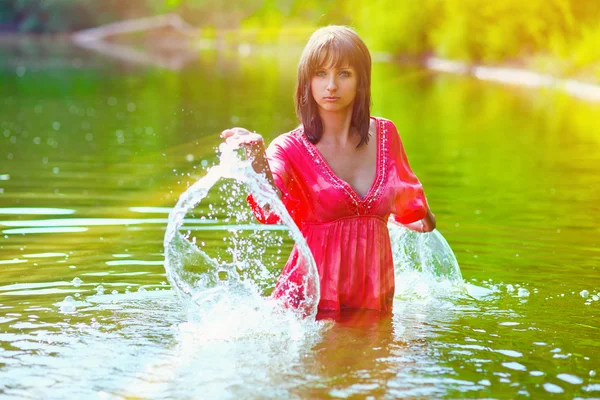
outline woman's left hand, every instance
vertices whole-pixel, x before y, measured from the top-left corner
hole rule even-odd
[[[421,220],[408,224],[404,224],[405,227],[414,231],[421,232],[429,232],[433,231],[436,227],[436,219],[434,215],[429,209],[427,215]]]

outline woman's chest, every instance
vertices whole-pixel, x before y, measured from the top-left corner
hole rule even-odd
[[[374,215],[385,216],[393,210],[394,200],[401,189],[394,177],[394,171],[389,169],[379,170],[374,166],[370,176],[368,176],[369,182],[363,186],[354,187],[348,182],[335,175],[331,166],[322,165],[323,160],[315,159],[310,163],[305,163],[303,168],[297,170],[298,181],[301,185],[300,191],[303,198],[303,203],[309,206],[312,216],[318,220],[332,220],[355,215]]]
[[[345,149],[322,146],[317,146],[321,157],[315,157],[315,161],[320,161],[325,174],[329,176],[333,181],[338,180],[340,183],[348,185],[355,193],[359,197],[365,197],[373,185],[377,177],[377,168],[378,156],[376,146],[372,144],[370,146],[364,145],[359,148],[352,147]]]

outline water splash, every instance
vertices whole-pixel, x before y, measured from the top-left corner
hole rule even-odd
[[[259,320],[274,318],[272,312],[283,312],[275,300],[265,297],[272,289],[283,264],[270,269],[266,257],[266,248],[270,246],[281,252],[282,238],[274,238],[272,230],[264,232],[263,225],[248,225],[248,208],[247,204],[235,204],[234,198],[237,194],[250,193],[261,207],[267,207],[280,216],[285,231],[295,243],[303,262],[297,263],[308,269],[304,274],[304,301],[297,310],[286,310],[300,316],[315,317],[319,298],[319,278],[312,254],[296,225],[264,176],[255,173],[249,160],[242,160],[236,149],[226,144],[221,144],[220,164],[210,168],[204,176],[181,195],[175,208],[171,211],[164,241],[167,278],[177,293],[192,303],[190,319],[218,321],[225,315],[252,315]],[[389,226],[396,276],[396,297],[405,300],[419,300],[466,292],[459,266],[448,244],[439,232],[418,233],[391,222]],[[208,213],[206,221],[228,223],[217,227],[229,235],[224,241],[228,241],[227,256],[217,253],[206,244],[207,236],[200,238],[190,236],[193,226],[185,227],[187,214],[193,211],[204,199],[208,204]],[[209,191],[217,187],[223,196],[212,202]],[[210,231],[205,224],[198,231],[204,234]],[[245,333],[256,331],[246,324]],[[242,235],[243,231],[254,232],[254,236]],[[224,181],[231,182],[228,186],[219,186]],[[255,236],[260,230],[267,235]],[[286,303],[285,297],[278,304]],[[226,208],[218,209],[222,203]]]
[[[303,287],[304,299],[299,309],[290,311],[313,318],[316,314],[319,297],[319,283],[317,269],[309,248],[285,207],[263,175],[255,173],[249,160],[242,160],[236,148],[224,143],[220,147],[220,163],[210,168],[205,175],[181,195],[175,208],[171,211],[164,240],[165,256],[165,267],[168,280],[180,296],[191,301],[200,310],[210,310],[228,305],[230,311],[238,305],[260,297],[262,302],[282,304],[286,302],[285,296],[279,301],[266,299],[261,296],[268,293],[275,281],[274,274],[264,262],[265,248],[270,244],[274,247],[281,247],[282,240],[273,240],[257,244],[242,235],[239,222],[247,221],[247,216],[235,209],[234,198],[237,193],[251,193],[258,205],[271,210],[280,216],[282,224],[287,227],[286,231],[294,242],[301,260],[298,264],[305,268]],[[217,217],[228,223],[219,227],[230,234],[228,256],[213,253],[208,245],[180,232],[184,227],[186,215],[207,197],[211,188],[220,186],[224,180],[232,183],[223,190],[226,210],[219,210],[209,203],[210,218]],[[258,223],[254,232],[267,232]]]
[[[396,223],[389,221],[388,226],[392,247],[396,280],[396,298],[412,300],[447,296],[467,292],[457,260],[449,245],[440,232],[436,230],[426,233],[419,233],[408,229]]]

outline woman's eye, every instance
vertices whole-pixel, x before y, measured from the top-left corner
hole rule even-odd
[[[320,70],[316,72],[316,76],[326,76],[326,72],[321,70]]]
[[[350,72],[348,71],[341,71],[339,74],[339,76],[344,77],[348,77],[350,76]]]

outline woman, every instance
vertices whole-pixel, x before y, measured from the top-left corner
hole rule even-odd
[[[389,217],[413,230],[427,232],[435,228],[435,218],[429,209],[420,183],[410,168],[398,132],[391,121],[370,116],[371,57],[365,44],[351,28],[340,26],[328,26],[314,32],[303,51],[298,68],[298,83],[295,99],[297,116],[302,124],[295,130],[277,137],[265,151],[262,136],[242,128],[227,129],[222,134],[227,142],[244,146],[257,172],[264,173],[280,197],[305,238],[315,259],[320,279],[320,295],[319,310],[339,310],[345,308],[365,308],[390,312],[394,293],[394,270],[387,222]],[[292,290],[302,285],[301,268],[297,268],[298,254],[295,247],[273,292],[275,298],[282,297],[291,290],[294,294],[286,300],[294,307],[302,301],[301,290]],[[260,208],[249,195],[249,202],[257,218],[264,223],[276,223],[279,217]]]

